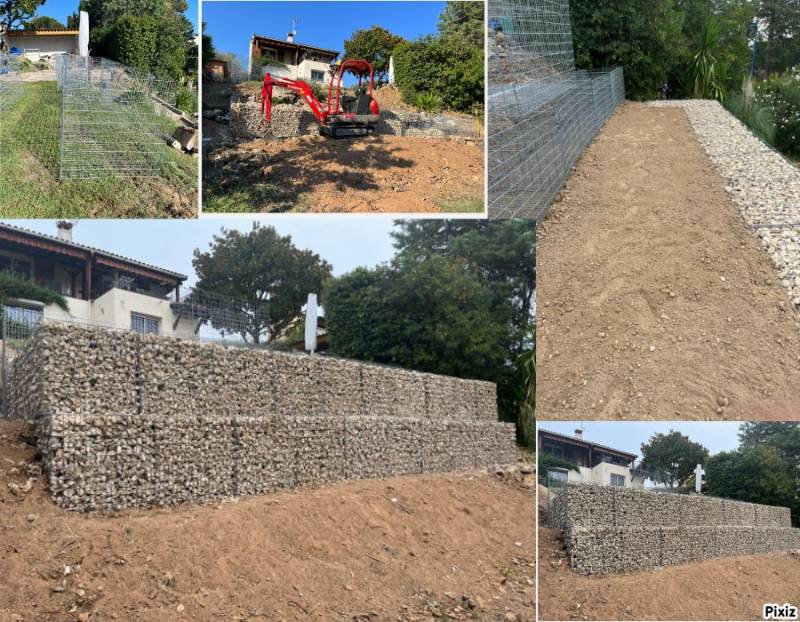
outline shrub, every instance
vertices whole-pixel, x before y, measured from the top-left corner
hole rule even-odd
[[[152,67],[157,47],[157,31],[158,25],[154,19],[148,16],[123,15],[108,32],[108,47],[113,59],[128,66],[147,71]]]
[[[755,134],[770,146],[775,146],[775,132],[776,128],[773,113],[770,107],[763,105],[763,101],[757,97],[753,84],[749,79],[745,79],[741,92],[727,98],[724,102],[725,107],[743,123]]]
[[[442,98],[434,93],[418,93],[414,101],[414,105],[422,111],[434,113],[442,109]]]
[[[773,77],[758,84],[755,90],[755,99],[758,104],[771,111],[774,122],[774,147],[788,156],[800,158],[800,77],[789,74]]]
[[[430,37],[426,37],[416,41],[402,44],[395,48],[394,53],[396,84],[406,102],[415,103],[421,94],[434,94],[440,98],[443,107],[460,111],[469,112],[475,103],[483,102],[484,84],[484,72],[483,49],[470,47],[463,38],[453,37],[445,39]]]

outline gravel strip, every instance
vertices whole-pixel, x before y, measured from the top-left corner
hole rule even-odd
[[[780,280],[795,307],[800,311],[800,170],[750,132],[742,123],[715,101],[705,100],[650,101],[648,105],[681,107],[685,110],[696,134],[718,171],[725,180],[725,188],[739,208],[744,219],[753,229],[770,258]]]

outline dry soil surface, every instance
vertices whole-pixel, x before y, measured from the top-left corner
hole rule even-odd
[[[209,212],[218,201],[224,201],[226,211],[257,212],[303,211],[308,212],[436,212],[463,211],[465,204],[475,205],[483,211],[483,149],[475,143],[460,143],[448,140],[384,136],[333,140],[319,135],[280,140],[258,140],[235,146],[226,146],[211,150],[204,163],[204,196],[210,200]]]
[[[539,598],[540,620],[762,620],[762,605],[766,603],[800,603],[800,555],[788,553],[722,558],[647,572],[601,576],[579,575],[570,570],[557,530],[539,527]]]
[[[245,621],[314,620],[359,622],[421,620],[533,620],[534,526],[532,484],[477,473],[411,477],[357,482],[321,489],[295,491],[219,504],[148,511],[128,511],[112,515],[80,515],[59,509],[49,500],[32,451],[24,437],[31,432],[25,424],[0,421],[0,620],[35,621]]]
[[[541,419],[800,419],[800,322],[767,259],[724,191],[723,183],[694,135],[684,111],[626,103],[609,122],[578,164],[557,203],[540,228],[537,254],[539,283],[537,416]]]

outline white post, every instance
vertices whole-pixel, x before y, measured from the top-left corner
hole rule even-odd
[[[695,476],[695,487],[696,493],[700,494],[702,489],[702,476],[705,475],[705,472],[700,464],[698,464],[694,472]]]
[[[389,85],[394,85],[395,81],[395,76],[394,67],[393,56],[390,56],[388,74],[388,81]]]
[[[79,55],[82,57],[89,57],[89,16],[87,11],[81,11],[79,18]]]
[[[318,303],[316,294],[309,294],[306,307],[305,330],[305,349],[310,353],[314,353],[317,348]]]

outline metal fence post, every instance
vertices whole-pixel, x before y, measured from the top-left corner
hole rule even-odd
[[[65,102],[67,95],[67,81],[66,62],[62,62],[60,67],[61,79],[61,117],[59,157],[59,181],[64,181],[64,165],[65,131],[65,123],[66,119],[65,110]]]
[[[2,318],[2,413],[5,418],[9,417],[8,396],[7,342],[8,332],[7,325],[8,325],[5,308],[1,308],[0,311],[0,318]]]

